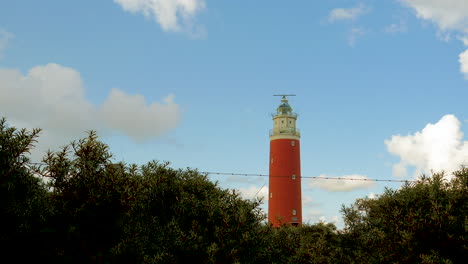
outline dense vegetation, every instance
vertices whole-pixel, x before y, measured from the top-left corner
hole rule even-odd
[[[406,184],[397,190],[388,189],[376,199],[359,199],[352,206],[342,208],[346,228],[338,231],[333,224],[321,223],[299,227],[272,228],[265,223],[265,217],[259,209],[259,202],[242,199],[236,191],[223,189],[195,170],[170,168],[169,164],[153,161],[141,166],[112,163],[108,146],[98,140],[95,132],[89,132],[88,136],[44,157],[44,165],[32,165],[26,155],[36,141],[39,130],[29,131],[8,127],[4,118],[0,124],[0,240],[3,259],[13,259],[15,263],[45,261],[56,263],[464,263],[468,257],[468,168],[461,168],[450,181],[444,180],[443,174],[434,174],[430,177],[423,177],[415,183]]]

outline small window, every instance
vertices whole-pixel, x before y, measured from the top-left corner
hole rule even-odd
[[[270,198],[272,198],[273,194],[271,192],[270,194]]]
[[[292,176],[292,180],[296,180],[296,175],[294,173]]]
[[[289,121],[289,124],[293,123],[291,122],[293,121]]]
[[[293,209],[292,212],[293,215],[295,216],[297,213],[295,209]]]
[[[281,122],[283,125],[284,121],[284,120],[282,120]]]
[[[295,141],[291,141],[291,146],[295,146]]]

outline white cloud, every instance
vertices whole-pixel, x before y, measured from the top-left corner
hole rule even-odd
[[[54,147],[66,144],[72,139],[83,136],[83,132],[90,129],[96,129],[100,131],[120,131],[137,140],[149,139],[175,128],[180,118],[180,110],[178,105],[173,102],[173,96],[168,96],[162,104],[155,103],[145,104],[143,96],[139,95],[128,95],[117,89],[113,89],[105,102],[102,106],[94,106],[85,96],[85,91],[80,73],[73,69],[56,64],[50,64],[34,67],[25,76],[17,70],[9,69],[0,69],[0,114],[6,116],[9,122],[18,127],[24,127],[28,128],[37,127],[46,129],[39,140],[39,147],[44,141],[53,144],[43,147]]]
[[[145,17],[155,19],[164,31],[174,31],[172,32],[188,31],[192,33],[198,34],[201,32],[194,32],[198,30],[202,30],[200,27],[194,31],[194,18],[196,14],[205,8],[205,0],[114,0],[114,2],[120,5],[124,10],[133,14],[140,13],[144,15]]]
[[[104,103],[101,109],[102,118],[109,128],[123,132],[131,137],[139,140],[143,140],[160,135],[168,130],[176,127],[179,121],[180,111],[179,106],[174,103],[174,95],[169,95],[163,99],[163,103],[152,102],[149,106],[145,102],[143,95],[129,95],[122,91],[114,88],[111,91],[107,99]]]
[[[358,6],[351,8],[336,8],[331,10],[328,17],[329,22],[333,22],[341,20],[353,20],[357,18],[370,10],[369,8],[362,4],[359,4]]]
[[[366,31],[362,28],[358,27],[353,27],[349,33],[348,38],[348,44],[353,47],[354,47],[355,44],[357,39],[358,38],[365,35]]]
[[[95,125],[91,122],[94,110],[93,106],[84,98],[84,90],[80,74],[75,70],[55,64],[46,64],[48,65],[34,67],[26,75],[22,75],[18,70],[4,69],[0,69],[0,104],[2,114],[6,114],[8,118],[22,120],[36,126],[53,129],[60,133],[70,131],[86,129]]]
[[[436,24],[442,31],[447,31],[454,30],[468,33],[468,1],[464,0],[399,0],[416,11],[415,12],[417,17],[422,19],[429,20]]]
[[[325,214],[319,209],[318,208],[322,206],[316,201],[315,201],[309,193],[303,192],[302,193],[302,217],[303,223],[314,223],[319,221],[319,218],[323,216]]]
[[[322,216],[320,217],[319,218],[319,222],[326,223],[332,223],[336,225],[337,225],[338,222],[340,222],[340,217],[338,216],[332,216],[330,217]]]
[[[3,56],[3,52],[7,47],[9,42],[14,36],[13,34],[3,29],[0,29],[0,58],[1,60]]]
[[[446,115],[434,124],[427,124],[423,130],[407,136],[395,135],[389,140],[385,140],[388,152],[400,157],[400,162],[393,167],[400,168],[394,171],[399,177],[398,172],[410,166],[416,167],[415,177],[423,173],[429,174],[431,170],[436,172],[443,171],[447,172],[447,177],[451,177],[450,174],[459,168],[459,166],[468,161],[468,141],[463,141],[463,134],[460,121],[453,115]]]
[[[392,165],[392,174],[395,176],[399,177],[403,177],[407,176],[407,169],[405,165],[406,164],[399,163]]]
[[[322,211],[318,209],[308,208],[303,208],[302,213],[302,217],[303,223],[312,224],[318,222],[319,222],[321,217],[325,217],[322,215],[324,215]]]
[[[462,41],[465,46],[468,46],[468,37],[459,37],[459,40]]]
[[[354,174],[352,175],[346,175],[339,177],[332,177],[322,174],[324,175],[320,175],[318,179],[311,179],[309,182],[309,186],[312,188],[317,188],[324,189],[328,191],[337,192],[343,192],[350,191],[358,189],[365,189],[373,186],[375,182],[368,180],[370,179],[366,176]],[[342,179],[335,179],[340,178]]]
[[[267,202],[268,192],[268,186],[265,185],[261,186],[253,185],[248,186],[250,187],[243,188],[239,188],[239,191],[241,195],[244,199],[251,199],[258,198],[262,198],[264,202]]]
[[[459,58],[460,68],[461,73],[466,77],[464,78],[468,80],[468,49],[463,52],[459,54]]]
[[[303,207],[309,207],[317,205],[317,204],[312,197],[313,196],[308,195],[303,192],[302,195],[302,203]]]

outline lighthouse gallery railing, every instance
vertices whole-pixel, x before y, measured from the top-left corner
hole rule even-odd
[[[277,135],[291,135],[300,136],[300,130],[296,128],[283,128],[281,129],[270,129],[269,134],[270,136]]]

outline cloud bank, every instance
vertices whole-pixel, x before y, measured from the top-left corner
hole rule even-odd
[[[461,39],[465,45],[468,45],[466,41],[468,34],[468,0],[400,0],[401,2],[415,11],[417,17],[421,19],[430,21],[436,25],[440,31],[439,30],[439,35],[444,35],[446,40],[450,38],[450,32],[457,32],[462,35]],[[460,70],[467,80],[468,78],[468,48],[465,51],[459,54]]]
[[[179,32],[184,31],[194,33],[194,26],[195,28],[194,19],[197,14],[205,8],[205,0],[114,0],[114,2],[121,6],[123,10],[135,14],[141,13],[146,17],[155,20],[161,27],[165,31]]]
[[[54,142],[53,146],[68,143],[69,139],[75,139],[82,136],[84,131],[91,129],[108,132],[121,132],[135,140],[147,140],[161,135],[175,128],[180,120],[181,111],[179,106],[174,101],[174,95],[168,95],[161,103],[153,102],[147,105],[142,95],[129,95],[118,89],[113,89],[103,104],[99,106],[93,105],[85,96],[85,89],[79,72],[71,68],[62,66],[58,64],[52,63],[34,67],[24,76],[20,71],[11,69],[0,69],[0,115],[7,117],[9,122],[16,126],[30,128],[34,127],[45,128],[44,135]],[[41,135],[39,142],[43,140]]]
[[[407,175],[407,167],[412,166],[416,168],[415,177],[423,173],[429,174],[431,170],[436,172],[443,171],[447,172],[447,177],[450,178],[450,174],[468,161],[468,141],[463,140],[464,135],[461,129],[461,122],[453,115],[446,115],[434,124],[427,124],[421,131],[406,136],[396,135],[392,136],[390,140],[384,140],[388,151],[400,158],[400,162],[393,166],[393,175],[401,177]]]
[[[150,139],[176,127],[180,118],[180,106],[174,103],[174,95],[171,94],[164,98],[162,103],[153,102],[147,106],[145,99],[142,95],[129,95],[122,91],[114,88],[111,91],[107,99],[101,107],[100,112],[102,119],[109,129],[120,131],[129,136],[135,139],[140,140]]]
[[[343,192],[352,191],[358,189],[366,189],[373,186],[375,183],[371,181],[365,181],[370,179],[366,176],[354,174],[352,175],[346,175],[339,177],[331,177],[324,174],[321,174],[318,179],[311,179],[309,182],[309,186],[312,188],[318,188],[333,192]],[[328,179],[330,178],[343,178],[341,179]]]

